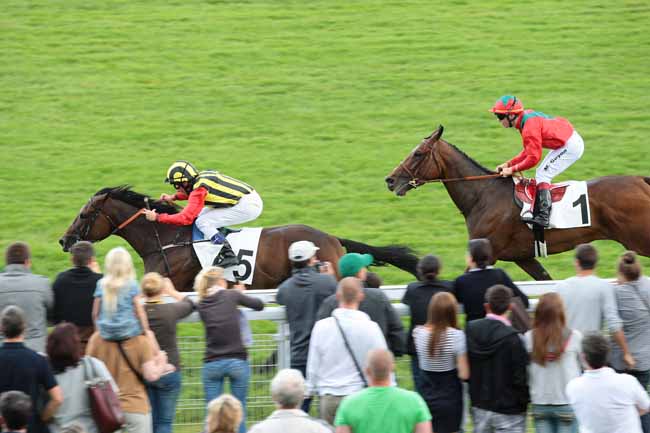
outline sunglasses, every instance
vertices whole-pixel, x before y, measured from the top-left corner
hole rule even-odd
[[[506,118],[507,114],[501,113],[495,113],[495,117],[496,116],[498,120],[504,120],[502,119]]]

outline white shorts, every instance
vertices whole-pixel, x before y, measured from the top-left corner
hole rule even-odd
[[[535,177],[538,185],[543,182],[550,184],[553,178],[560,174],[575,162],[582,156],[584,149],[584,142],[580,135],[575,130],[567,141],[564,146],[553,150],[547,154],[537,168]]]
[[[220,208],[204,207],[196,220],[196,225],[203,233],[207,240],[216,234],[219,228],[229,226],[245,223],[254,220],[262,213],[263,207],[262,199],[256,191],[252,192],[243,196],[236,205],[228,208]]]

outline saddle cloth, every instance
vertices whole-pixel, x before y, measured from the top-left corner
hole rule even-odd
[[[227,238],[234,252],[239,259],[240,265],[225,269],[225,278],[229,281],[239,281],[248,285],[252,284],[258,249],[262,228],[242,228],[241,231],[228,234]],[[204,240],[204,234],[193,224],[192,231],[193,249],[203,269],[212,265],[213,261],[220,251],[223,245],[215,245],[210,242],[195,242]]]
[[[568,181],[557,184],[551,184],[551,188],[552,207],[549,228],[563,229],[568,228],[587,227],[591,225],[587,183],[584,181]],[[536,184],[535,179],[517,178],[513,177],[514,187],[514,198],[515,202],[521,209],[521,217],[531,216],[534,208],[535,200]]]

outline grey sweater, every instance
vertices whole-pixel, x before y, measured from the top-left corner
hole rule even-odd
[[[616,286],[614,286],[618,311],[623,323],[623,331],[631,353],[636,362],[635,370],[642,371],[650,370],[650,312],[648,308],[650,304],[650,279],[643,277],[638,280]],[[614,368],[618,370],[625,370],[621,348],[614,342],[612,346],[612,354],[611,361]]]
[[[24,310],[27,327],[25,333],[25,345],[32,350],[44,353],[47,334],[47,314],[53,307],[53,294],[49,281],[46,277],[34,274],[26,267],[18,264],[6,265],[5,272],[0,273],[0,311],[11,304],[17,306]],[[0,344],[3,339],[0,335]]]

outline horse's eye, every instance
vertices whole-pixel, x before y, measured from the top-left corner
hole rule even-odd
[[[420,158],[424,155],[421,152],[417,151],[414,153],[414,157],[416,158]]]
[[[87,217],[87,215],[85,214],[79,214],[79,218],[82,219],[86,219]]]

